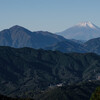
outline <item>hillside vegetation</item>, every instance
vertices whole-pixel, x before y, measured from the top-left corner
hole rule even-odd
[[[98,87],[97,87],[95,91],[92,95],[90,99],[91,100],[100,100],[100,86]]]
[[[74,84],[82,81],[95,80],[96,80],[97,74],[99,74],[100,72],[100,56],[97,55],[93,53],[86,53],[82,54],[78,53],[72,53],[66,54],[68,53],[63,53],[56,51],[48,51],[40,49],[41,50],[37,50],[30,48],[25,48],[17,49],[9,47],[0,47],[0,93],[5,95],[17,97],[33,97],[46,89],[50,86],[55,86],[56,84],[63,83],[61,84],[65,83],[69,85],[74,83]]]

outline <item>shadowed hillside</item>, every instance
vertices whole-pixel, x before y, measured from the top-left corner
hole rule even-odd
[[[55,85],[60,83],[64,84],[63,83],[69,84],[69,85],[74,83],[74,84],[78,82],[92,80],[96,80],[97,74],[100,73],[100,56],[97,55],[93,53],[86,53],[82,54],[78,53],[72,53],[66,54],[68,53],[63,53],[56,51],[48,51],[40,49],[41,50],[37,50],[30,48],[25,48],[17,49],[9,47],[0,47],[0,89],[0,93],[2,94],[17,97],[15,96],[22,97],[33,97],[37,94],[46,89],[51,85]]]

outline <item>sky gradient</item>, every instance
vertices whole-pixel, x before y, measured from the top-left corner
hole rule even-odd
[[[12,27],[14,25],[19,25],[27,28],[32,31],[38,31],[40,30],[54,32],[59,32],[64,30],[80,22],[89,21],[90,21],[100,27],[100,0],[0,0],[0,30],[1,30]]]

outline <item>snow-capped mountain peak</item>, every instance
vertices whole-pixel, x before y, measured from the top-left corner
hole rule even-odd
[[[96,26],[91,22],[82,22],[78,24],[77,25],[77,26],[82,27],[88,27],[96,29]]]
[[[61,32],[56,33],[59,35],[61,35],[68,39],[84,40],[88,40],[94,38],[100,37],[100,28],[94,24],[90,22],[82,22],[80,23],[75,25]]]

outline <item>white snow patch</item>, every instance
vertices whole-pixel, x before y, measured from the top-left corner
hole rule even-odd
[[[95,25],[90,22],[82,22],[76,25],[79,27],[89,27],[95,29],[97,28],[94,26]]]

